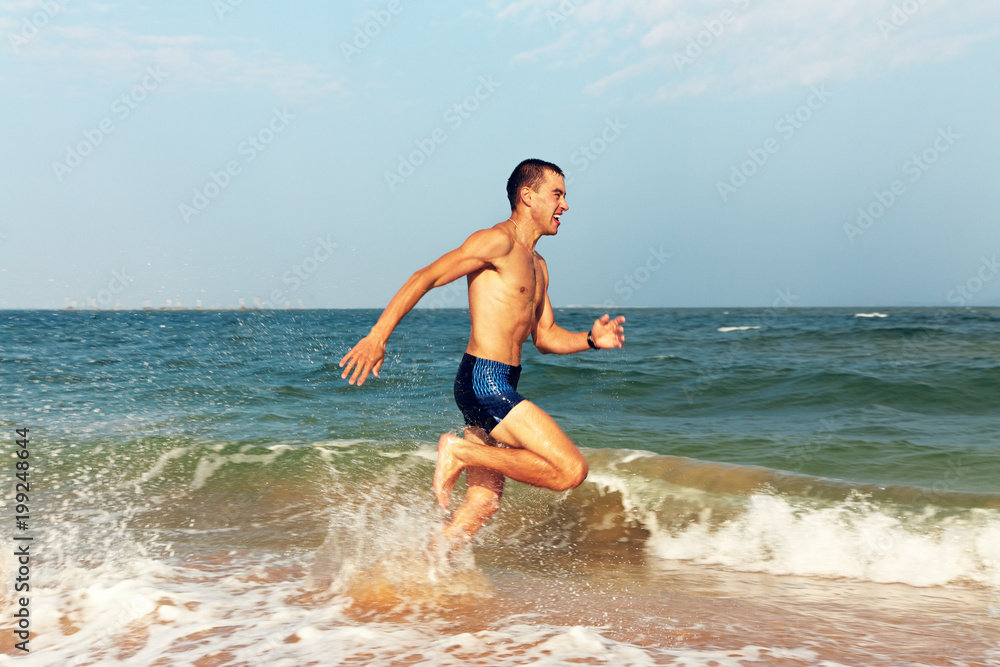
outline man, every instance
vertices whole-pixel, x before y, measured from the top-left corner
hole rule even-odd
[[[471,334],[455,383],[455,396],[467,424],[463,438],[447,433],[440,437],[433,489],[441,506],[447,511],[450,492],[463,471],[467,471],[467,500],[457,510],[442,535],[452,549],[468,542],[499,508],[505,477],[559,492],[577,487],[586,477],[589,469],[583,455],[549,415],[516,392],[522,347],[529,334],[540,353],[568,354],[594,348],[621,348],[624,341],[624,316],[611,319],[607,313],[596,321],[589,332],[570,332],[556,325],[547,292],[549,278],[545,261],[534,249],[540,237],[556,235],[562,214],[568,210],[563,172],[554,164],[529,158],[518,165],[508,180],[507,191],[512,213],[507,220],[472,234],[461,246],[414,273],[393,298],[370,332],[340,362],[343,379],[352,374],[348,383],[361,385],[371,373],[377,378],[384,359],[387,340],[400,321],[429,290],[467,276]]]

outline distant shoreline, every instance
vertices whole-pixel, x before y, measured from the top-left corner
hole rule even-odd
[[[81,313],[186,312],[294,312],[340,310],[364,311],[368,310],[381,311],[385,306],[365,307],[297,307],[277,308],[225,306],[201,307],[161,307],[111,308],[107,309],[82,307],[38,308],[0,308],[0,312],[48,312]],[[886,310],[890,311],[935,310],[946,310],[954,312],[1000,309],[1000,304],[984,304],[975,306],[933,305],[901,305],[889,306],[885,305],[841,306],[792,306],[782,309],[796,311],[823,310],[827,311],[836,310],[865,312]],[[628,306],[611,308],[610,310],[665,310],[688,311],[696,310],[735,311],[744,311],[767,310],[770,306]],[[609,310],[606,306],[598,304],[592,305],[574,305],[554,306],[555,310]],[[415,310],[422,311],[467,311],[468,307],[422,307],[418,306]]]

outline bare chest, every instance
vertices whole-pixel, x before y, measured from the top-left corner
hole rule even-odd
[[[524,250],[513,256],[507,273],[505,282],[509,291],[521,302],[527,306],[531,306],[539,302],[544,294],[544,280],[539,258],[534,253]]]
[[[489,301],[520,311],[534,310],[537,305],[542,302],[545,290],[543,269],[539,258],[526,249],[516,248],[514,252],[504,258],[503,262],[498,262],[490,269],[479,272],[470,278],[470,299]]]

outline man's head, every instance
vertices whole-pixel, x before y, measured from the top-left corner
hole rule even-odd
[[[512,212],[516,210],[522,188],[527,187],[536,193],[545,179],[547,170],[564,177],[562,170],[556,164],[537,159],[526,159],[517,166],[508,179],[506,189]]]

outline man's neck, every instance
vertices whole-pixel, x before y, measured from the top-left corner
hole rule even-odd
[[[534,251],[536,245],[541,235],[535,227],[531,219],[521,216],[520,218],[515,212],[509,219],[514,225],[519,238],[523,241],[529,250]]]

